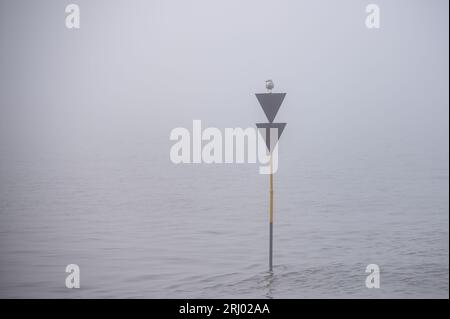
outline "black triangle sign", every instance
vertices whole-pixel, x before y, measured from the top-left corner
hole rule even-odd
[[[280,138],[283,131],[287,123],[256,123],[258,130],[262,136],[269,151],[270,153],[274,149],[277,143]],[[272,146],[270,144],[271,139],[270,132],[272,128],[276,128],[278,131],[278,135],[274,141]]]
[[[257,93],[256,96],[262,108],[266,115],[266,116],[270,123],[272,123],[285,97],[286,93]]]

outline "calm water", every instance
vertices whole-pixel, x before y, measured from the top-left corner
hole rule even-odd
[[[100,149],[79,157],[57,152],[40,157],[13,159],[3,155],[0,198],[0,297],[115,297],[182,298],[191,297],[235,298],[388,297],[431,297],[448,298],[449,263],[448,224],[448,167],[437,167],[416,153],[387,152],[383,159],[373,157],[367,149],[343,153],[337,150],[313,154],[313,149],[281,150],[280,170],[275,176],[275,246],[273,275],[267,271],[268,226],[267,221],[268,176],[258,174],[256,165],[172,165],[168,157],[169,142],[157,153],[138,147],[132,152],[107,153]],[[65,265],[77,263],[81,269],[81,289],[65,289]],[[381,289],[365,288],[365,267],[372,262],[381,267]],[[295,141],[287,137],[285,144],[289,145]]]

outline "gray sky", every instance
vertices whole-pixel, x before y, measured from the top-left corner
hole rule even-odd
[[[271,78],[275,83],[275,91],[289,92],[276,120],[289,122],[285,144],[290,147],[298,142],[315,152],[339,145],[347,150],[387,142],[393,147],[426,154],[443,165],[448,163],[448,2],[444,0],[422,1],[377,1],[381,9],[381,29],[371,31],[365,27],[365,1],[77,1],[81,10],[81,30],[67,30],[64,24],[66,3],[59,1],[2,1],[0,13],[1,47],[1,95],[0,99],[2,152],[12,152],[11,145],[53,151],[67,147],[74,152],[129,145],[132,140],[149,144],[161,142],[159,151],[168,153],[168,134],[174,126],[192,126],[192,119],[200,119],[207,125],[222,127],[246,127],[265,119],[252,93],[264,91],[264,80]]]

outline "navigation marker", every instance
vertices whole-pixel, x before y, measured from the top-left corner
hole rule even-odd
[[[276,145],[287,123],[256,123],[258,130],[265,142],[266,145],[269,152],[272,152]],[[278,136],[272,137],[271,138],[271,133],[275,133],[276,135],[276,131]]]
[[[269,93],[257,93],[255,94],[269,122],[270,123],[256,123],[258,131],[264,140],[270,155],[270,164],[269,187],[269,271],[272,272],[273,268],[273,176],[272,153],[287,123],[273,123],[273,122],[286,95],[286,93],[272,93],[274,85],[272,80],[266,80],[266,87]]]
[[[266,116],[270,123],[272,123],[286,95],[286,93],[258,93],[256,94],[255,94]]]

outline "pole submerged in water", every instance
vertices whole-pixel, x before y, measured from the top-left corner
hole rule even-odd
[[[287,123],[272,123],[287,93],[271,93],[274,86],[272,80],[266,80],[266,87],[269,93],[257,93],[256,96],[269,122],[270,123],[256,123],[257,128],[258,128],[270,154],[269,188],[269,271],[272,272],[273,268],[273,172],[273,161],[272,152],[276,145]],[[271,138],[270,135],[273,128],[275,131],[277,136]],[[259,130],[262,129],[262,132]]]

